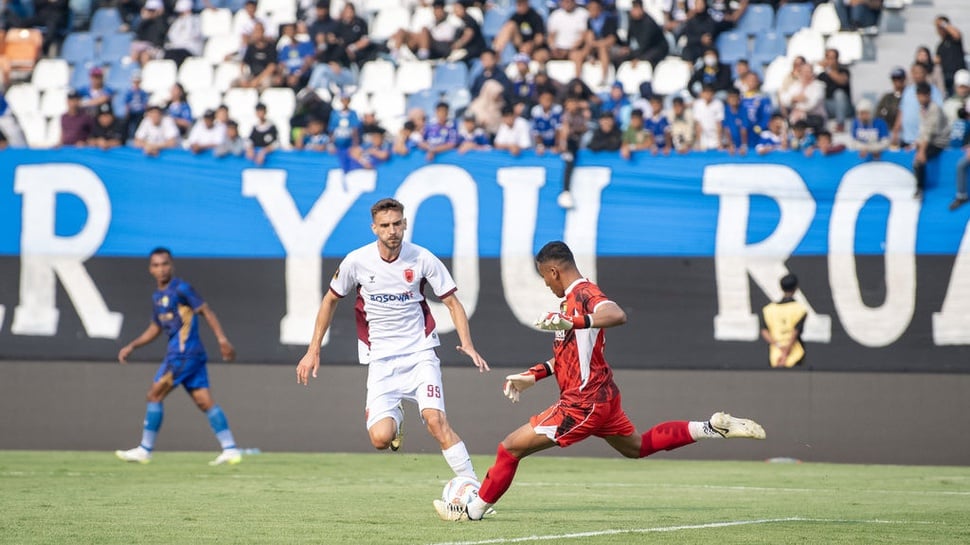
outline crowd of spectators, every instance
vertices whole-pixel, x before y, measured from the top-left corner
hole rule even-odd
[[[662,155],[718,150],[739,154],[785,151],[827,155],[854,149],[865,159],[877,159],[888,148],[915,150],[914,171],[921,196],[928,165],[947,147],[966,145],[967,100],[970,90],[961,32],[943,15],[934,21],[939,40],[935,50],[919,46],[909,69],[895,68],[890,75],[891,90],[877,100],[853,101],[851,69],[841,62],[838,49],[828,49],[818,65],[796,56],[790,74],[774,94],[761,91],[761,69],[741,60],[732,66],[721,61],[716,45],[718,34],[734,27],[752,3],[781,4],[785,1],[670,0],[661,20],[653,20],[639,0],[621,18],[613,0],[557,0],[546,18],[527,0],[515,0],[511,14],[492,39],[485,38],[478,15],[491,7],[476,0],[430,1],[431,17],[423,28],[402,28],[384,42],[371,39],[367,22],[348,1],[334,18],[328,0],[301,6],[298,21],[275,28],[257,15],[255,0],[245,2],[236,57],[243,68],[233,85],[260,90],[276,87],[292,88],[299,98],[290,134],[281,134],[267,117],[265,105],[257,105],[251,134],[241,136],[225,108],[192,113],[181,85],[174,85],[165,104],[151,103],[136,72],[128,89],[106,89],[101,67],[89,70],[90,84],[71,92],[62,122],[62,145],[108,147],[129,144],[153,156],[165,149],[182,147],[196,153],[245,156],[261,166],[280,147],[337,154],[344,169],[372,168],[398,154],[423,153],[429,161],[446,151],[502,150],[516,156],[527,150],[561,154],[570,172],[578,149],[616,153],[628,159],[638,152]],[[360,66],[379,57],[468,63],[474,75],[469,85],[471,104],[454,109],[442,101],[430,112],[413,108],[397,134],[386,134],[371,110],[355,112],[350,108]],[[140,64],[163,57],[178,64],[202,54],[204,38],[191,0],[121,2],[126,22],[134,33],[130,57]],[[633,90],[609,79],[612,68],[624,62],[656,64],[673,53],[694,64],[686,92],[659,97],[648,82]],[[844,28],[868,31],[879,22],[881,0],[834,0]],[[574,62],[578,75],[589,60],[601,67],[599,86],[577,78],[564,84],[550,77],[544,67],[553,60]],[[7,12],[7,25],[49,23],[48,28],[60,25],[66,2],[51,0],[39,6],[32,21]],[[959,187],[952,209],[967,202],[965,171],[970,159],[963,159],[958,176]],[[124,112],[111,112],[114,93],[124,93]],[[505,50],[514,49],[508,68],[501,63]],[[320,96],[334,95],[333,105]]]

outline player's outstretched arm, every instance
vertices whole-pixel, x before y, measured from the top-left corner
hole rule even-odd
[[[320,362],[320,348],[324,337],[332,321],[339,299],[333,292],[328,290],[321,302],[315,322],[313,335],[306,352],[296,367],[297,383],[307,385],[310,377],[316,378]]]
[[[553,374],[554,364],[554,359],[537,364],[524,372],[506,376],[506,381],[504,385],[504,395],[514,403],[518,402],[523,391],[535,385],[536,381]]]
[[[456,329],[461,344],[456,348],[458,351],[470,357],[474,365],[482,372],[489,371],[490,369],[486,361],[475,349],[471,337],[470,328],[465,310],[462,304],[456,295],[452,294],[441,300],[449,310],[451,318]]]
[[[551,312],[541,315],[534,324],[539,329],[552,331],[576,329],[597,328],[601,329],[613,327],[625,324],[627,320],[625,312],[615,303],[611,301],[605,301],[597,305],[593,313],[584,315],[568,316],[558,312]]]
[[[161,332],[160,326],[153,321],[149,325],[143,333],[122,348],[118,354],[118,361],[123,364],[128,364],[127,359],[134,350],[149,343],[155,339]]]
[[[233,346],[228,339],[215,313],[206,302],[195,311],[203,316],[215,335],[220,347],[220,351],[223,361],[231,361],[235,359],[236,352]]]

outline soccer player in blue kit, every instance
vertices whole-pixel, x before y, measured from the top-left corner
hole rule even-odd
[[[123,365],[134,350],[151,342],[163,332],[169,337],[167,353],[147,394],[147,407],[141,443],[133,449],[114,452],[118,458],[128,462],[149,463],[157,434],[161,426],[163,417],[163,399],[180,384],[184,387],[197,405],[205,413],[223,451],[210,465],[237,464],[242,460],[223,410],[211,398],[206,365],[207,356],[199,335],[198,314],[205,318],[218,340],[222,357],[227,362],[235,358],[235,351],[225,334],[214,312],[186,281],[173,276],[174,268],[171,252],[166,248],[153,249],[150,255],[149,272],[156,280],[157,288],[153,295],[153,318],[147,329],[119,351],[118,358]]]

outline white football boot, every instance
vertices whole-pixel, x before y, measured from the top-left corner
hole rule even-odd
[[[711,417],[709,421],[710,427],[717,433],[726,438],[740,438],[765,439],[766,435],[764,428],[753,420],[734,417],[729,414],[721,412],[716,412]]]
[[[115,450],[115,456],[119,459],[126,462],[136,462],[142,464],[146,464],[150,463],[152,457],[151,452],[140,446],[129,450]]]
[[[242,461],[242,454],[240,450],[235,448],[223,450],[222,452],[218,457],[209,463],[210,466],[215,466],[224,464],[231,465],[236,465]]]
[[[435,510],[440,518],[445,521],[451,521],[455,522],[460,521],[465,521],[469,520],[465,506],[463,505],[451,503],[447,503],[439,499],[433,501],[433,503]]]
[[[404,415],[403,406],[400,402],[397,407],[401,413],[401,418],[395,437],[391,440],[390,445],[390,450],[397,452],[401,447],[403,442],[404,434]]]

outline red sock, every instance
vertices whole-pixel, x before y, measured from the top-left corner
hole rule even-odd
[[[488,471],[479,490],[479,497],[486,502],[492,504],[496,503],[508,489],[512,482],[520,460],[511,455],[500,442],[498,447],[496,459],[494,464]]]
[[[658,424],[641,435],[640,459],[662,450],[672,450],[695,442],[690,433],[687,421],[669,421]]]

